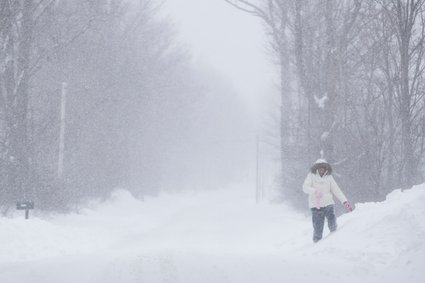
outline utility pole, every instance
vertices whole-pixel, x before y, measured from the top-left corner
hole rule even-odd
[[[66,102],[67,83],[62,81],[61,91],[61,105],[60,126],[59,147],[58,168],[58,178],[61,179],[63,174],[64,149],[64,138],[65,132]]]

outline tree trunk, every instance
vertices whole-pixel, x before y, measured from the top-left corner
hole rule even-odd
[[[290,98],[288,94],[290,86],[289,80],[290,74],[289,67],[290,69],[288,50],[288,46],[285,34],[286,30],[286,23],[282,18],[280,29],[279,53],[280,73],[280,93],[281,97],[280,118],[280,141],[281,163],[281,170],[284,170],[287,157],[286,155],[287,153],[288,142],[290,137],[289,125],[290,109]]]
[[[29,181],[29,161],[28,142],[27,127],[28,105],[29,82],[30,76],[29,72],[33,22],[32,18],[33,4],[33,0],[27,0],[22,2],[22,18],[20,21],[19,32],[15,42],[13,42],[13,35],[11,34],[9,43],[14,50],[10,50],[17,60],[16,64],[10,65],[7,74],[8,80],[12,87],[8,89],[8,106],[10,110],[8,117],[8,138],[9,186],[16,191],[15,197],[19,198],[23,198],[27,197]],[[17,46],[17,54],[14,46]],[[12,34],[15,31],[11,30]]]
[[[400,110],[401,126],[402,140],[403,162],[402,189],[410,188],[413,184],[416,172],[413,149],[411,130],[411,96],[409,84],[409,73],[410,57],[409,53],[410,49],[412,30],[415,21],[414,17],[415,11],[414,12],[415,1],[411,1],[403,5],[402,1],[398,0],[397,3],[398,29],[398,38],[400,57]]]

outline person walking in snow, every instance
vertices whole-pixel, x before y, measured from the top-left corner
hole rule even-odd
[[[328,227],[331,232],[334,232],[337,228],[336,218],[334,210],[334,203],[333,195],[335,195],[348,211],[352,211],[352,207],[332,176],[332,169],[329,163],[324,159],[318,159],[311,168],[311,172],[307,176],[303,185],[303,191],[310,196],[308,197],[309,203],[309,207],[312,213],[312,219],[314,231],[313,236],[313,241],[317,242],[322,239],[325,218],[327,219]]]

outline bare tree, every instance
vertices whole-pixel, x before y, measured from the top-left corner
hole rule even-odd
[[[423,147],[415,142],[418,140],[416,134],[421,131],[416,130],[421,121],[422,106],[423,96],[423,80],[424,62],[423,58],[425,33],[424,18],[424,1],[420,0],[416,1],[412,0],[407,1],[397,0],[387,2],[381,4],[390,23],[397,41],[398,50],[396,55],[399,63],[399,70],[397,74],[398,84],[396,90],[396,100],[400,114],[401,124],[401,134],[403,158],[402,161],[402,184],[403,188],[409,188],[417,181],[420,158],[416,154],[416,146]]]

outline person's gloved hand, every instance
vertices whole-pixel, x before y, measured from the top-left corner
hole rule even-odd
[[[346,200],[343,204],[343,205],[345,208],[346,209],[351,212],[352,210],[353,212],[353,209],[349,202],[347,201]]]

